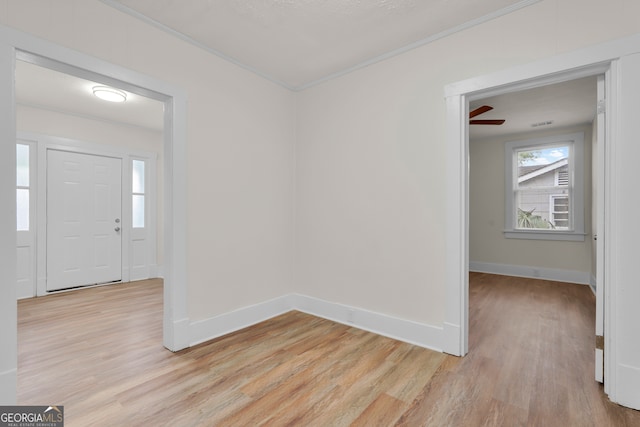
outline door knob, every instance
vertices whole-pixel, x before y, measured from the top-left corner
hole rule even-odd
[[[115,230],[117,232],[121,231],[120,230],[120,227],[115,227],[114,231]]]

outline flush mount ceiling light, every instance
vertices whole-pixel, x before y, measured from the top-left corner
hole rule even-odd
[[[101,99],[112,102],[125,102],[127,98],[126,92],[113,88],[106,86],[94,86],[92,89],[95,96]]]

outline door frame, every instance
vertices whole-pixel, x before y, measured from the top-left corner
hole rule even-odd
[[[446,299],[443,344],[443,351],[455,355],[462,356],[468,353],[469,305],[468,275],[469,271],[469,163],[468,104],[472,100],[590,76],[604,74],[606,78],[607,110],[605,126],[607,135],[605,143],[605,196],[615,184],[616,175],[612,171],[613,156],[608,154],[616,149],[616,136],[619,130],[616,106],[619,92],[617,62],[620,58],[640,51],[640,34],[630,37],[601,44],[488,75],[473,78],[448,85],[445,89],[447,116],[447,160],[447,224]],[[611,222],[605,222],[603,241],[607,242],[603,256],[605,291],[605,346],[605,391],[613,402],[617,402],[615,367],[617,362],[615,355],[617,326],[614,317],[609,315],[615,307],[611,297],[619,284],[612,280],[611,264],[615,262],[610,252],[617,234],[611,232]],[[613,210],[616,201],[606,195],[603,210],[605,217]]]
[[[3,202],[0,211],[0,264],[5,286],[0,286],[0,340],[5,348],[0,354],[0,402],[8,404],[17,400],[17,324],[16,281],[15,180],[16,168],[15,163],[16,147],[15,62],[17,57],[23,60],[25,55],[59,71],[85,78],[89,75],[103,83],[164,102],[164,153],[165,193],[164,197],[165,239],[165,267],[163,323],[163,345],[174,352],[189,346],[187,303],[186,196],[187,192],[186,175],[187,96],[185,91],[173,85],[155,78],[59,45],[0,24],[0,198]]]

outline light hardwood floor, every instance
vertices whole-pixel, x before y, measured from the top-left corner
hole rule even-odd
[[[576,426],[640,426],[640,413],[610,403],[593,379],[593,341],[594,299],[589,289],[583,286],[472,273],[470,289],[470,354],[463,358],[444,355],[305,314],[291,312],[246,329],[174,354],[161,347],[162,283],[156,280],[88,289],[18,302],[19,344],[18,395],[19,404],[64,404],[66,426],[223,426],[344,426],[476,426],[487,425]]]

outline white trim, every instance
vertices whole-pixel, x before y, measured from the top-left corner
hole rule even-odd
[[[394,339],[441,352],[443,347],[442,342],[443,328],[399,318],[355,307],[298,294],[294,294],[294,309],[313,315]]]
[[[504,230],[503,233],[505,238],[516,239],[539,240],[573,241],[584,241],[587,234],[585,233],[579,233],[563,230],[533,230],[515,229],[513,230]]]
[[[470,261],[469,266],[469,271],[517,277],[540,279],[585,285],[590,285],[591,281],[591,273],[572,270],[558,269],[542,267],[501,264],[500,264]]]
[[[292,91],[301,91],[382,61],[396,56],[451,35],[463,31],[537,3],[542,0],[522,0],[498,10],[417,41],[383,54],[379,55],[355,65],[320,78],[297,86],[293,86],[217,50],[200,42],[185,34],[175,30],[115,0],[99,0],[103,3],[172,35],[177,38],[217,56],[257,75]]]
[[[442,338],[441,339],[443,347],[444,352],[458,356],[462,356],[460,349],[461,345],[458,339],[462,333],[462,329],[461,325],[457,324],[453,324],[445,321],[443,324]],[[463,345],[468,345],[468,343]]]
[[[213,317],[193,322],[189,325],[190,333],[190,344],[191,346],[243,329],[274,317],[292,310],[294,306],[292,302],[291,295],[285,295],[271,300],[240,308],[236,310]]]
[[[615,211],[611,211],[611,207],[615,205],[617,189],[615,182],[615,169],[618,165],[614,162],[617,152],[617,142],[620,133],[618,125],[614,125],[619,115],[619,92],[618,94],[620,67],[617,59],[611,62],[605,81],[606,110],[604,123],[605,131],[605,146],[598,149],[604,152],[604,159],[598,158],[599,164],[604,171],[602,178],[603,191],[598,193],[598,200],[602,199],[604,206],[598,208],[598,222],[602,229],[598,228],[598,240],[602,245],[602,256],[598,252],[598,261],[603,282],[602,290],[604,294],[602,311],[604,315],[603,324],[604,348],[604,375],[607,379],[604,385],[604,390],[612,399],[616,395],[617,371],[615,364],[617,349],[613,346],[617,341],[616,317],[611,310],[618,305],[614,290],[615,284],[619,282],[619,272],[614,270],[616,253],[613,236],[619,233],[614,217]]]
[[[637,384],[640,384],[640,368],[623,363],[622,364],[619,360],[617,364],[618,374],[617,372],[618,380],[616,386],[616,390],[618,398],[617,403],[631,408],[638,409],[640,399]],[[609,377],[605,375],[606,382],[609,381]]]
[[[468,175],[469,171],[468,128],[468,100],[462,95],[453,95],[446,98],[447,114],[446,124],[448,136],[446,143],[447,150],[446,161],[446,212],[445,229],[446,241],[445,248],[446,256],[445,267],[446,291],[445,324],[450,326],[444,332],[455,335],[445,337],[443,342],[447,345],[442,349],[447,353],[458,356],[464,356],[468,351],[468,312],[469,288],[468,284],[469,252],[469,211],[468,206],[469,194]]]
[[[241,308],[228,313],[194,322],[189,325],[190,333],[190,345],[195,345],[242,329],[290,311],[295,310],[326,319],[425,348],[442,351],[443,328],[402,319],[351,306],[330,302],[316,298],[298,294],[288,294],[268,301]]]
[[[637,100],[640,94],[640,45],[635,54],[623,57],[612,63],[607,96],[607,110],[605,116],[607,136],[605,176],[606,180],[605,206],[604,271],[604,331],[605,389],[612,401],[640,409],[640,346],[636,336],[640,316],[636,303],[640,298],[640,289],[637,285],[637,242],[640,237],[640,232],[630,225],[635,219],[634,215],[640,205],[636,187],[637,163],[640,147],[637,143],[637,137],[640,132],[640,122],[637,117]]]
[[[595,380],[598,382],[603,383],[604,375],[604,351],[601,349],[595,349]]]
[[[151,267],[150,274],[151,272],[151,277],[160,278],[164,279],[164,267],[161,265],[155,264],[157,265],[152,265]]]
[[[482,76],[475,77],[446,85],[444,91],[445,97],[464,96],[469,100],[479,99],[500,94],[518,91],[577,79],[582,77],[593,76],[604,73],[609,69],[611,62],[623,56],[636,53],[640,42],[640,33],[628,37],[598,44],[570,52],[556,55],[533,63],[529,63],[507,69]]]

